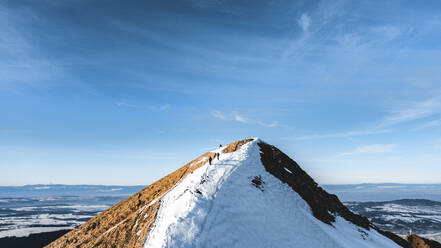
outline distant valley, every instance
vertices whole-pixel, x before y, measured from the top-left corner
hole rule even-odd
[[[112,205],[143,189],[146,186],[112,186],[90,185],[53,185],[0,186],[0,245],[9,237],[27,237],[31,234],[35,234],[52,233],[59,235],[65,233],[57,231],[72,229],[83,223]],[[351,210],[367,217],[374,223],[383,229],[402,235],[411,231],[424,237],[441,241],[441,197],[441,185],[433,184],[422,185],[408,184],[361,184],[357,185],[324,185],[323,187],[331,193],[336,194]],[[408,199],[425,198],[417,200]]]

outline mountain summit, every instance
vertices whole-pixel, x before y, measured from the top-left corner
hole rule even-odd
[[[234,142],[226,146],[204,154],[191,162],[128,198],[118,203],[52,243],[47,247],[136,247],[140,248],[167,247],[333,247],[343,248],[364,247],[410,247],[405,240],[391,233],[385,232],[375,226],[366,218],[353,213],[344,206],[336,196],[326,192],[295,162],[277,148],[256,138],[252,138]]]

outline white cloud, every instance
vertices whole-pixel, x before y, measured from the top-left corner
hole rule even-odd
[[[396,152],[395,148],[398,146],[395,144],[374,144],[372,145],[362,146],[355,149],[354,151],[350,152],[345,152],[338,155],[339,156],[343,156],[362,155],[372,155],[385,154],[392,153]]]
[[[267,122],[251,119],[246,117],[235,111],[233,111],[230,113],[226,113],[216,110],[215,110],[211,112],[211,115],[216,118],[222,120],[234,121],[238,122],[243,123],[255,124],[267,127],[274,127],[278,126],[278,123],[274,121],[272,122]]]
[[[244,123],[248,123],[249,121],[248,119],[243,116],[242,116],[236,112],[231,113],[233,114],[233,116],[234,120],[240,122]]]
[[[250,121],[249,119],[234,111],[230,113],[224,113],[220,111],[216,110],[215,110],[211,112],[211,114],[212,116],[218,119],[225,120],[235,121],[243,123],[249,123]]]
[[[227,119],[225,115],[219,111],[215,110],[211,112],[211,115],[216,118],[218,119],[225,120]]]
[[[308,32],[309,30],[310,22],[311,20],[308,14],[307,13],[303,13],[305,14],[302,14],[300,18],[298,19],[298,23],[301,28],[304,32]]]
[[[146,107],[150,109],[152,110],[159,111],[164,111],[169,109],[172,105],[170,104],[165,104],[157,106],[154,105]]]
[[[315,139],[334,138],[339,138],[346,137],[359,136],[377,134],[386,133],[390,130],[386,130],[382,129],[384,130],[356,130],[344,132],[331,133],[325,134],[319,134],[303,136],[296,137],[293,139],[298,140],[311,140]]]
[[[126,102],[120,101],[118,101],[114,103],[116,104],[116,105],[120,107],[127,107],[136,108],[137,106],[133,104],[130,104]]]
[[[418,102],[414,102],[402,108],[391,111],[391,113],[379,123],[379,127],[385,127],[399,124],[419,119],[437,114],[441,112],[441,98],[433,98],[422,101]]]
[[[274,127],[279,126],[278,122],[275,121],[267,123],[266,122],[262,122],[258,121],[257,124],[267,127]]]

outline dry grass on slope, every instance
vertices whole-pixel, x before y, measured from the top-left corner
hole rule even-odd
[[[157,212],[160,206],[160,198],[167,192],[174,187],[174,185],[198,168],[207,163],[210,156],[214,160],[215,153],[208,152],[194,160],[172,173],[155,182],[139,192],[107,209],[87,222],[64,235],[47,246],[49,248],[62,248],[79,247],[83,248],[96,247],[108,247],[116,248],[122,247],[139,248],[143,247],[149,231],[156,218]],[[233,152],[251,139],[234,142],[223,149],[229,152]]]
[[[222,151],[224,153],[230,153],[235,151],[241,147],[243,145],[249,142],[255,140],[252,138],[248,138],[250,139],[245,139],[237,141],[234,142],[227,145]]]

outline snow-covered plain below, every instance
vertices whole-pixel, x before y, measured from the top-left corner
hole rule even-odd
[[[82,224],[97,214],[139,190],[145,186],[113,187],[115,186],[81,185],[26,185],[28,186],[10,187],[0,186],[0,238],[9,237],[25,237],[31,234],[57,231],[71,229]]]
[[[259,140],[255,140],[244,145],[236,152],[224,154],[220,149],[212,152],[220,152],[220,160],[213,160],[212,165],[203,166],[186,177],[160,199],[160,208],[155,222],[147,238],[144,248],[163,247],[290,247],[294,244],[299,247],[398,247],[395,243],[373,230],[366,230],[354,225],[339,217],[333,225],[328,225],[320,221],[313,216],[307,203],[293,190],[265,170],[260,160]],[[257,187],[251,183],[257,176],[262,183]]]
[[[378,226],[385,230],[393,232],[402,235],[408,234],[410,232],[417,234],[423,237],[429,238],[441,242],[441,202],[419,199],[403,199],[399,200],[382,202],[349,202],[345,203],[352,211],[357,212],[367,217]]]

